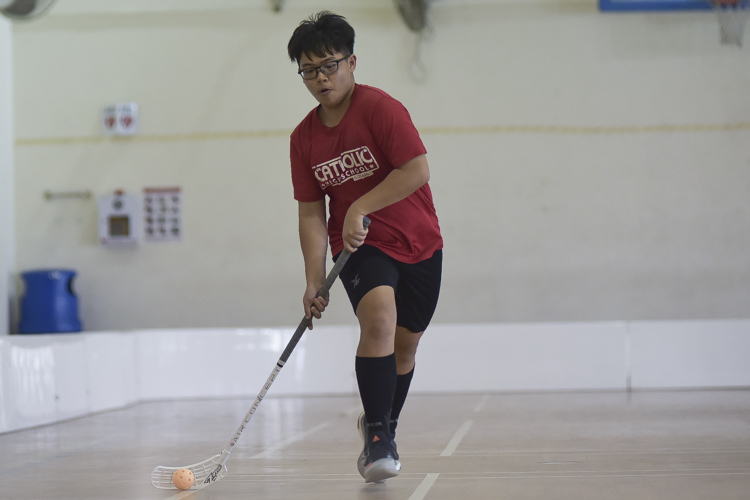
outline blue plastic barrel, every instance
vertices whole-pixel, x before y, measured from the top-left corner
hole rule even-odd
[[[74,270],[58,269],[45,269],[25,272],[21,273],[25,286],[25,293],[21,301],[21,320],[19,324],[19,333],[50,333],[81,332],[82,326],[78,312],[78,299],[72,288],[72,282],[76,274]]]

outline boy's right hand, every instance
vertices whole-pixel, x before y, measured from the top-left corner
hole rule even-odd
[[[314,287],[308,286],[303,297],[303,305],[306,318],[310,319],[308,329],[313,330],[313,318],[320,319],[328,304],[328,295],[322,297],[316,296],[321,286]]]

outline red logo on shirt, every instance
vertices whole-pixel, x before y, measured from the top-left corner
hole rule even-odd
[[[343,153],[338,157],[313,167],[314,174],[322,189],[339,185],[349,180],[359,180],[371,176],[379,167],[374,157],[370,151],[366,146],[363,146]]]

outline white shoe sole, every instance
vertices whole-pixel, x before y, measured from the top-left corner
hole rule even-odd
[[[372,463],[364,469],[363,477],[364,477],[366,483],[381,483],[390,478],[398,475],[401,467],[399,462],[391,458],[383,458]]]

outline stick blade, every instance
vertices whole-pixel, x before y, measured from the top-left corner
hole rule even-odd
[[[151,477],[151,481],[153,486],[160,489],[177,489],[172,480],[173,473],[181,469],[187,469],[192,471],[195,477],[195,485],[189,489],[197,489],[204,486],[221,479],[227,474],[227,467],[221,463],[221,454],[218,454],[204,461],[190,465],[178,467],[157,466],[152,472]]]

